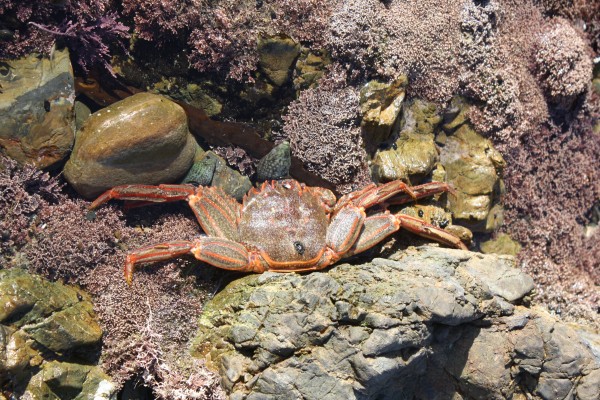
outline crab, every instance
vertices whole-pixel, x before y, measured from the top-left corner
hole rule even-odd
[[[419,235],[456,248],[467,249],[458,237],[418,218],[400,213],[391,213],[386,209],[388,204],[400,204],[452,190],[447,183],[433,182],[411,187],[399,180],[380,185],[372,184],[358,191],[349,193],[337,199],[333,192],[324,188],[307,186],[294,180],[264,182],[260,188],[253,188],[245,195],[241,204],[217,187],[165,184],[156,186],[135,184],[118,186],[103,193],[89,206],[92,210],[113,199],[128,201],[130,206],[138,206],[156,202],[187,201],[205,234],[192,241],[171,241],[140,248],[128,254],[125,262],[124,275],[128,284],[132,283],[134,269],[137,265],[162,261],[189,254],[206,263],[227,270],[261,273],[266,271],[295,272],[321,270],[343,259],[365,251],[377,244],[401,228]]]

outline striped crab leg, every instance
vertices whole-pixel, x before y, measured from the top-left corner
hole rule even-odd
[[[139,206],[147,204],[185,200],[191,195],[195,194],[196,188],[190,185],[164,184],[155,186],[153,185],[131,184],[133,185],[121,185],[108,190],[91,203],[89,209],[94,209],[107,202],[113,199],[132,201],[134,206]]]

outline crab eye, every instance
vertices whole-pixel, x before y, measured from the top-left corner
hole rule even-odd
[[[293,244],[295,249],[298,253],[298,254],[302,255],[304,253],[305,249],[304,245],[300,242],[299,241],[295,241]]]

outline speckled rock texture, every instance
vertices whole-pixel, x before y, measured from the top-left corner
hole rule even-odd
[[[505,162],[502,156],[494,147],[491,141],[478,134],[469,124],[464,124],[447,136],[438,136],[438,142],[440,146],[440,160],[446,172],[446,181],[456,188],[456,196],[448,196],[448,208],[452,212],[457,224],[463,225],[476,232],[492,232],[501,226],[503,219],[502,207],[499,203],[504,187],[501,177]]]
[[[415,184],[419,183],[424,177],[432,172],[439,158],[437,149],[434,140],[434,132],[441,119],[435,105],[421,100],[415,100],[403,106],[399,126],[399,131],[390,148],[379,150],[373,160],[373,171],[374,179],[380,182],[386,182],[399,179]]]
[[[502,399],[517,396],[538,399],[572,398],[597,399],[600,387],[600,354],[592,339],[582,339],[575,329],[557,321],[541,309],[525,307],[533,288],[533,280],[516,268],[512,257],[480,254],[431,246],[403,250],[388,259],[376,259],[362,265],[341,264],[326,271],[301,275],[268,273],[247,276],[233,282],[207,304],[200,320],[200,333],[195,342],[195,354],[221,373],[224,387],[229,391],[231,399]]]
[[[96,365],[102,333],[88,295],[78,289],[58,283],[53,283],[17,268],[8,270],[0,270],[0,385],[2,391],[7,390],[23,399],[111,399],[116,397],[116,387],[105,373]]]
[[[33,55],[14,60],[2,61],[0,67],[0,148],[9,156],[22,164],[34,164],[39,168],[46,168],[66,158],[73,145],[75,134],[75,124],[74,103],[75,99],[74,78],[68,50],[54,50],[49,58]]]
[[[165,97],[148,93],[139,93],[109,106],[91,115],[86,121],[77,136],[72,154],[64,169],[65,177],[82,196],[92,198],[112,187],[124,184],[158,184],[175,182],[189,170],[193,162],[196,148],[195,140],[188,130],[186,113],[180,106]]]

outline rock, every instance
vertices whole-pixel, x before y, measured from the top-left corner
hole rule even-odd
[[[294,88],[297,92],[297,93],[310,87],[316,86],[318,81],[323,75],[327,66],[331,64],[331,57],[323,50],[310,50],[302,48],[299,56],[296,61],[293,80]]]
[[[102,333],[94,312],[89,296],[77,288],[66,286],[60,283],[53,283],[20,269],[0,270],[0,386],[22,396],[18,398],[71,399],[116,399],[116,387],[96,364]]]
[[[382,142],[388,139],[398,119],[405,96],[405,90],[408,83],[406,76],[402,76],[390,83],[384,83],[374,80],[367,83],[360,89],[360,103],[362,119],[361,126],[363,130],[365,139],[369,146],[375,148]]]
[[[448,208],[452,213],[457,224],[463,225],[474,231],[481,232],[490,232],[499,227],[502,221],[502,207],[498,204],[500,196],[504,189],[502,181],[500,177],[505,163],[502,157],[489,140],[484,138],[476,132],[467,124],[463,124],[454,132],[446,137],[441,145],[440,160],[446,172],[447,181],[456,189],[456,196],[448,196]]]
[[[419,218],[429,223],[439,227],[453,234],[461,239],[465,243],[470,243],[473,238],[472,232],[467,228],[457,225],[452,225],[452,214],[440,207],[433,205],[414,204],[410,206],[404,207],[401,212],[408,215]]]
[[[214,175],[217,162],[217,157],[214,153],[210,152],[211,154],[204,153],[204,154],[199,160],[194,162],[194,163],[184,178],[181,183],[186,184],[193,184],[199,186],[210,186]]]
[[[139,93],[109,106],[91,115],[77,136],[73,152],[64,169],[65,177],[82,196],[92,198],[112,187],[124,184],[157,184],[173,182],[182,177],[192,165],[196,145],[195,140],[188,130],[186,114],[180,106],[164,97],[148,93]]]
[[[399,179],[408,181],[414,184],[433,171],[438,160],[438,152],[434,140],[434,130],[441,120],[434,105],[420,100],[415,100],[403,108],[399,135],[390,148],[377,151],[372,163],[373,176],[376,181],[385,182]]]
[[[211,151],[206,152],[206,157],[211,157],[216,160],[215,169],[211,185],[222,188],[227,194],[235,198],[236,200],[241,201],[244,195],[252,188],[252,184],[249,178],[230,168],[224,160],[213,152]]]
[[[310,399],[366,398],[395,399],[400,392],[404,398],[433,398],[494,399],[534,397],[549,400],[567,389],[585,395],[598,393],[600,355],[593,352],[577,331],[557,321],[544,310],[520,305],[534,287],[532,278],[515,268],[513,257],[480,254],[429,246],[398,252],[390,259],[375,259],[364,264],[340,264],[325,272],[315,272],[305,275],[268,273],[243,277],[233,282],[206,304],[200,320],[200,329],[194,345],[194,356],[203,358],[211,368],[220,371],[224,386],[235,399],[305,398]]]
[[[7,324],[21,330],[38,344],[58,354],[62,354],[74,349],[99,343],[102,333],[95,316],[89,297],[83,291],[57,283],[51,283],[38,276],[31,275],[22,270],[15,268],[8,270],[0,270],[0,324]]]
[[[109,377],[98,367],[57,361],[53,361],[45,363],[40,371],[30,379],[22,398],[57,400],[71,399],[76,400],[84,400],[88,399],[101,400],[117,400],[117,388],[115,384],[111,382]]]
[[[514,256],[518,254],[521,249],[521,245],[517,242],[513,240],[510,236],[504,233],[499,233],[496,238],[480,243],[480,249],[482,253],[488,254],[492,253],[499,254],[513,255]]]
[[[292,65],[300,52],[300,45],[291,38],[284,35],[278,35],[280,36],[260,37],[258,43],[258,48],[259,66],[261,70],[275,86],[283,86],[290,79],[292,70]]]
[[[54,50],[50,58],[32,55],[15,60],[8,60],[0,63],[0,145],[6,154],[22,164],[33,163],[39,168],[50,167],[67,157],[72,147],[75,137],[74,94],[74,78],[68,51],[69,50]]]
[[[257,181],[276,180],[283,179],[289,177],[289,172],[291,165],[291,148],[289,142],[283,142],[276,146],[265,156],[257,164]]]

